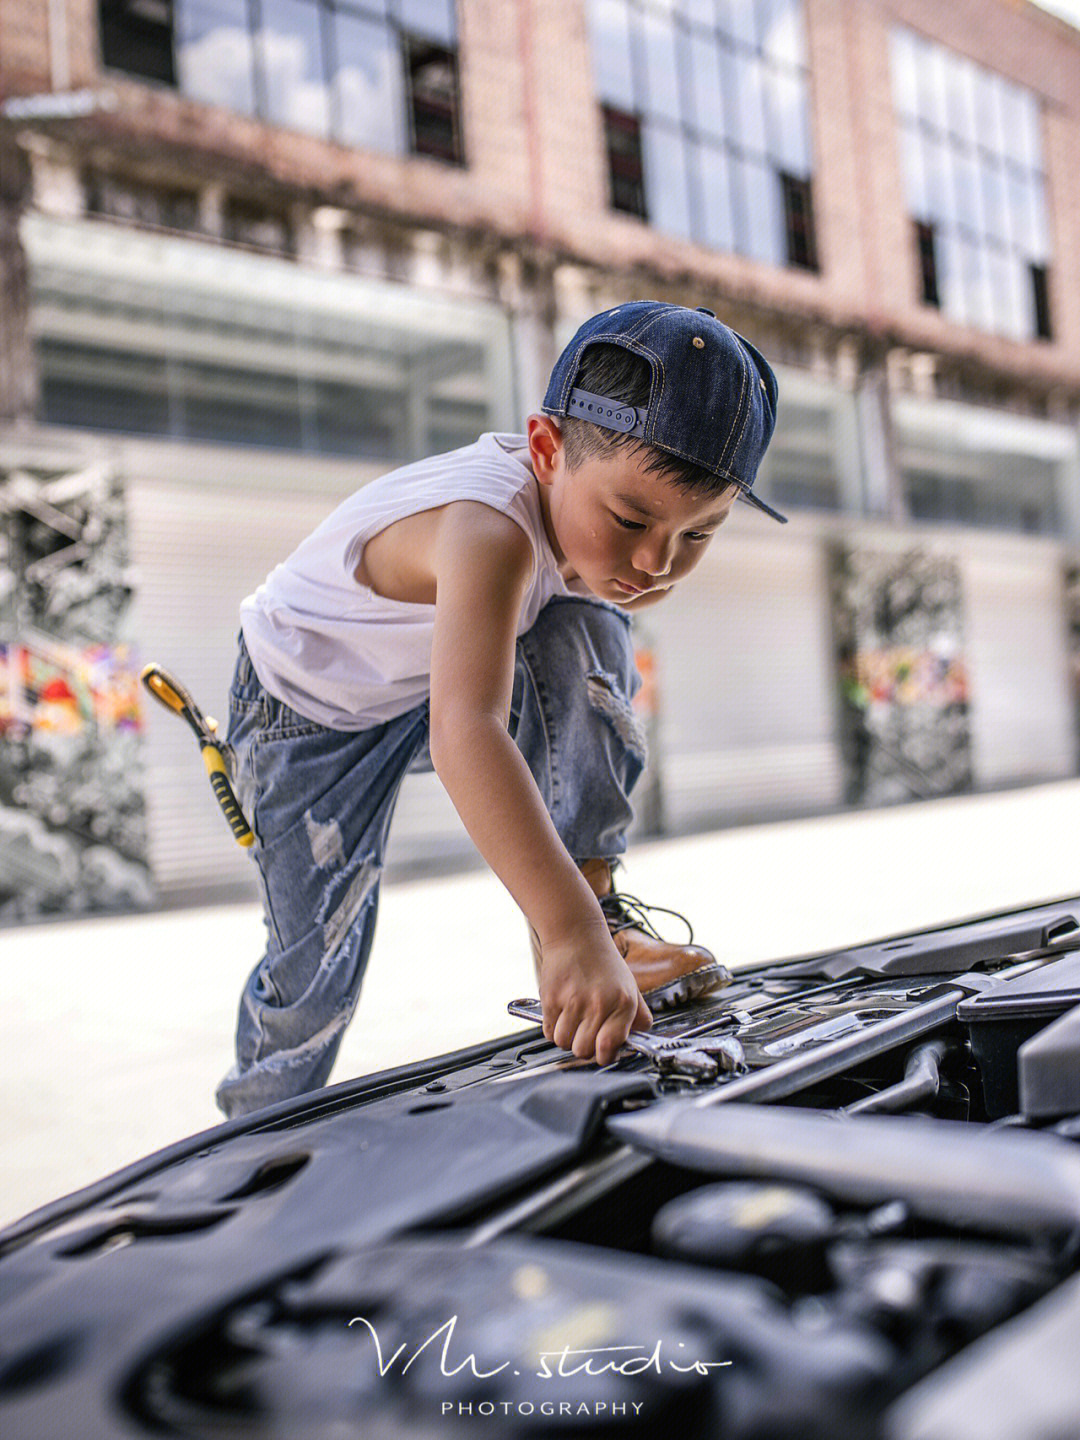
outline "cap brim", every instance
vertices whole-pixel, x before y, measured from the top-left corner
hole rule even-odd
[[[788,518],[761,500],[749,490],[739,488],[739,498],[765,513],[780,523],[788,523]]]

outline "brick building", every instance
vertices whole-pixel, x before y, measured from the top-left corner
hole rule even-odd
[[[9,0],[0,12],[0,508],[7,561],[0,613],[5,670],[0,876],[23,876],[39,909],[139,899],[148,869],[162,895],[245,885],[248,872],[199,784],[189,740],[166,716],[138,717],[126,689],[135,651],[176,668],[213,710],[225,696],[239,600],[343,494],[399,461],[519,424],[539,404],[551,359],[591,311],[641,295],[710,307],[766,351],[781,377],[781,417],[759,488],[792,517],[782,530],[741,507],[685,592],[640,618],[659,693],[651,817],[667,829],[1037,780],[1076,772],[1080,587],[1080,32],[1020,0],[456,0]],[[416,777],[399,806],[397,858],[460,854],[463,837],[434,779]],[[79,808],[70,802],[72,764],[99,781]]]

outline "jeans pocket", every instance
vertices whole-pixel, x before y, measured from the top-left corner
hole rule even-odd
[[[338,735],[338,733],[300,713],[276,698],[266,695],[266,718],[260,739],[267,742],[284,739]]]

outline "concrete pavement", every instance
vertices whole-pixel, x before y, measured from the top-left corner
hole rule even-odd
[[[262,922],[257,905],[241,904],[117,918],[85,919],[0,932],[0,1085],[4,1141],[0,1225],[220,1118],[212,1103],[213,1087],[230,1062],[235,1010],[242,983],[262,951]],[[756,826],[637,846],[620,879],[621,889],[690,915],[698,938],[729,963],[741,964],[828,949],[981,912],[1080,893],[1076,840],[1080,779],[1000,794],[941,800],[894,809]],[[374,952],[357,1016],[343,1043],[333,1079],[346,1079],[518,1029],[505,1012],[507,1000],[535,992],[523,920],[499,882],[487,871],[385,885]]]

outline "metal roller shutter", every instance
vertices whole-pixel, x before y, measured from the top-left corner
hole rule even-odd
[[[711,823],[828,808],[841,800],[842,776],[836,732],[835,674],[824,547],[815,537],[751,535],[755,516],[734,515],[695,574],[662,605],[641,615],[640,631],[655,637],[659,685],[665,826],[673,832]]]
[[[976,786],[982,788],[1061,777],[1073,773],[1075,745],[1073,700],[1070,691],[1063,580],[1056,553],[1048,544],[1043,555],[1032,555],[1030,543],[1026,552],[973,545],[961,561],[965,587],[965,632],[971,678],[973,754]]]

